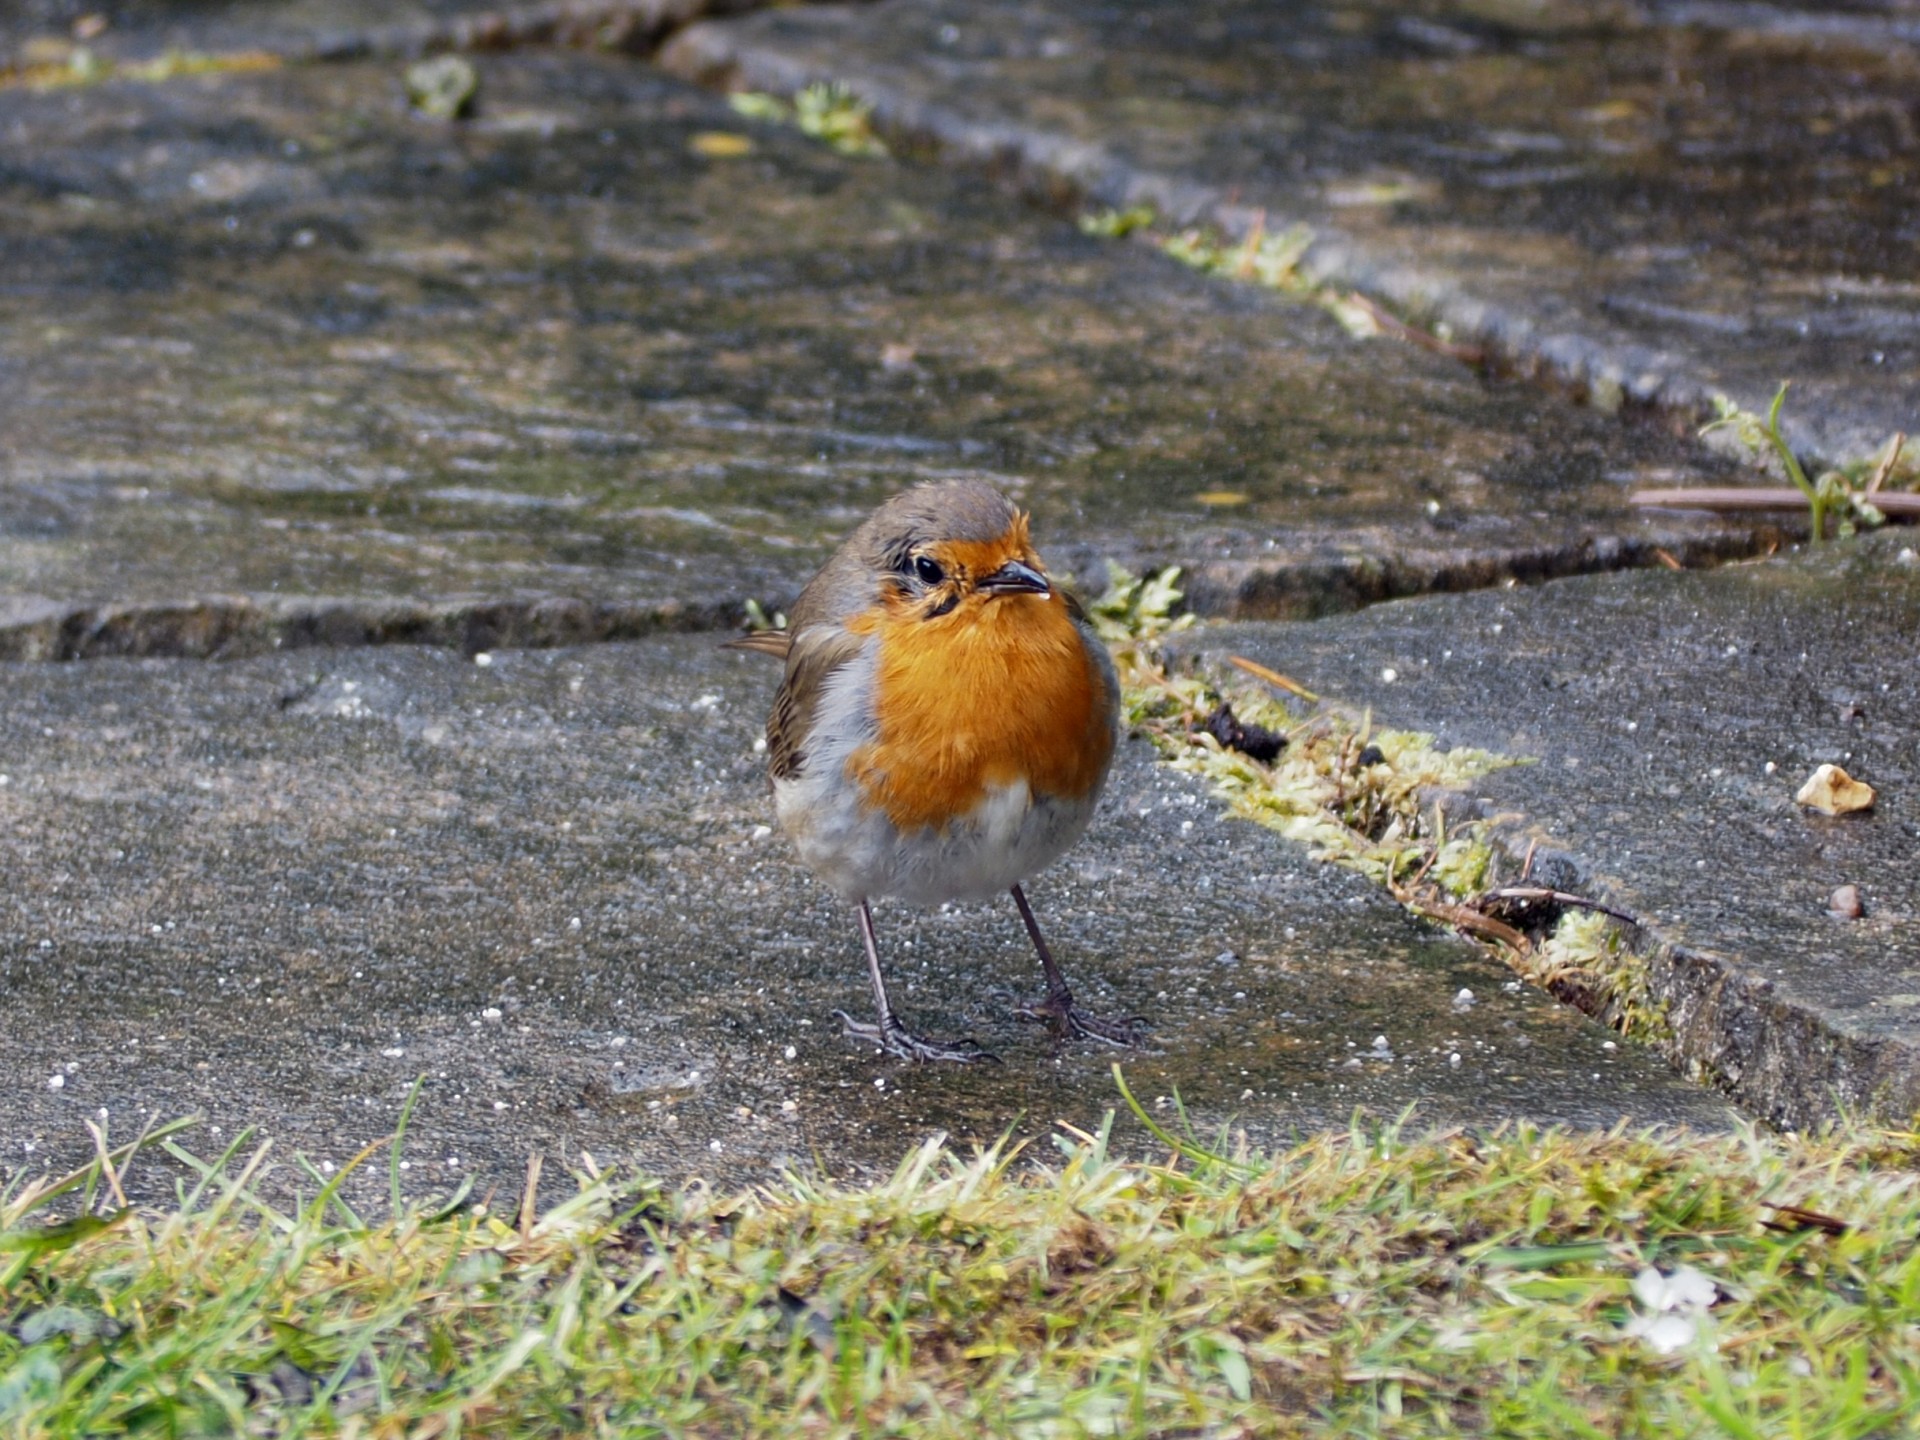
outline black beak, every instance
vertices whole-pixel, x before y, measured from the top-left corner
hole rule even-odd
[[[1002,567],[981,579],[977,587],[981,592],[990,596],[1013,594],[1031,594],[1044,597],[1051,594],[1051,587],[1047,578],[1037,570],[1019,561],[1008,561]]]

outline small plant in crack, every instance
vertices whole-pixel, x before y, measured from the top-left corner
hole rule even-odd
[[[1812,480],[1782,433],[1779,421],[1791,382],[1782,382],[1763,417],[1745,410],[1724,394],[1713,397],[1716,418],[1700,430],[1702,435],[1729,428],[1751,454],[1761,457],[1772,455],[1809,504],[1811,539],[1817,543],[1826,539],[1828,517],[1836,520],[1835,531],[1844,538],[1855,534],[1858,529],[1874,528],[1886,523],[1886,515],[1872,498],[1899,468],[1906,436],[1896,434],[1873,460],[1845,468],[1824,470]]]
[[[728,97],[733,110],[748,118],[793,125],[803,133],[843,154],[866,158],[887,158],[889,151],[872,126],[872,102],[859,96],[842,82],[818,82],[794,94],[790,101],[762,92],[740,92]]]

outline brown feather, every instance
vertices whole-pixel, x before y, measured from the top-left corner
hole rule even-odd
[[[791,647],[793,637],[789,631],[779,630],[767,630],[754,632],[732,638],[722,644],[721,648],[765,654],[778,659],[786,659]]]
[[[777,781],[799,774],[806,759],[806,746],[817,716],[819,690],[836,670],[855,659],[868,642],[864,636],[851,634],[835,626],[822,625],[795,632],[796,638],[787,659],[787,668],[767,723],[770,774]]]

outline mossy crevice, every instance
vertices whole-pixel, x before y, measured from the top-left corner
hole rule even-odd
[[[1636,1040],[1657,1044],[1670,1036],[1664,1005],[1653,994],[1649,960],[1615,916],[1561,902],[1526,913],[1501,902],[1491,884],[1497,857],[1491,821],[1461,815],[1456,799],[1470,782],[1494,770],[1532,762],[1467,747],[1441,749],[1431,734],[1380,727],[1371,715],[1321,701],[1287,678],[1235,656],[1236,674],[1170,662],[1162,641],[1198,623],[1193,615],[1179,613],[1178,569],[1140,578],[1113,567],[1107,590],[1087,608],[1098,632],[1109,645],[1122,678],[1124,723],[1152,742],[1173,769],[1203,778],[1233,815],[1261,824],[1308,848],[1313,857],[1354,870],[1381,884],[1408,909],[1482,943],[1515,973]],[[1210,722],[1225,706],[1240,721],[1284,736],[1284,750],[1266,761],[1223,743]],[[1296,707],[1276,698],[1289,690],[1302,703]]]

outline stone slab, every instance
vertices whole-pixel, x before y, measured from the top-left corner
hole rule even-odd
[[[981,474],[1029,503],[1056,559],[1098,581],[1103,558],[1193,566],[1195,603],[1220,613],[1311,614],[1390,595],[1640,563],[1749,553],[1779,533],[1763,522],[1627,514],[1630,488],[1724,480],[1724,466],[1655,426],[1624,426],[1521,385],[1489,384],[1444,358],[1395,342],[1352,340],[1319,310],[1186,272],[1153,254],[1088,238],[962,176],[839,155],[624,57],[553,51],[480,56],[480,107],[472,122],[440,125],[407,110],[397,64],[312,65],[40,92],[0,89],[0,394],[9,440],[0,461],[0,586],[40,618],[0,637],[5,656],[239,652],[316,637],[476,634],[476,644],[599,638],[733,617],[747,598],[783,602],[836,540],[879,500],[918,478]]]
[[[1886,534],[1777,561],[1688,574],[1653,572],[1566,581],[1525,593],[1497,592],[1396,603],[1311,626],[1225,627],[1188,642],[1211,655],[1245,654],[1392,723],[1538,761],[1476,782],[1481,812],[1499,817],[1509,874],[1531,846],[1553,885],[1606,898],[1639,916],[1653,953],[1655,992],[1670,1003],[1677,1059],[1769,1120],[1798,1127],[1833,1117],[1838,1107],[1903,1122],[1920,1109],[1920,569],[1910,535]],[[1879,792],[1872,814],[1830,818],[1801,810],[1792,797],[1821,763],[1836,763]],[[1826,913],[1832,891],[1849,883],[1861,888],[1865,917],[1846,921]]]
[[[682,72],[777,92],[829,77],[854,85],[889,123],[960,158],[1023,174],[1029,187],[1118,207],[1147,202],[1179,223],[1209,221],[1231,235],[1303,221],[1320,235],[1310,261],[1328,276],[1387,298],[1419,318],[1614,405],[1625,399],[1696,414],[1717,390],[1761,411],[1783,377],[1797,382],[1788,422],[1797,443],[1824,460],[1859,459],[1920,418],[1920,293],[1911,274],[1920,151],[1911,101],[1920,85],[1920,9],[1907,2],[1862,6],[1659,3],[1588,5],[1477,0],[1340,3],[1166,0],[1121,6],[1074,0],[894,0],[885,6],[784,10],[687,29],[670,42],[666,60]]]
[[[221,663],[150,659],[0,668],[10,702],[0,714],[0,1016],[0,1180],[84,1155],[86,1119],[125,1139],[148,1120],[200,1113],[202,1151],[254,1126],[280,1149],[337,1165],[391,1128],[414,1077],[426,1077],[407,1150],[414,1188],[446,1187],[467,1174],[514,1196],[531,1151],[555,1165],[594,1158],[734,1184],[820,1163],[842,1176],[885,1169],[935,1129],[964,1145],[1097,1123],[1116,1102],[1106,1046],[1057,1047],[1011,1012],[1037,990],[1038,971],[1012,905],[920,912],[882,904],[876,914],[901,1010],[928,1033],[970,1033],[999,1054],[1001,1065],[912,1067],[843,1039],[831,1010],[871,1004],[852,915],[799,868],[774,833],[757,736],[776,676],[764,658],[720,652],[706,636],[495,654],[486,666],[428,647],[315,651]],[[1204,1133],[1231,1122],[1262,1143],[1415,1104],[1419,1123],[1728,1123],[1723,1102],[1494,966],[1468,945],[1416,922],[1358,877],[1313,863],[1268,832],[1233,820],[1132,741],[1087,840],[1029,890],[1063,965],[1092,1005],[1154,1019],[1152,1048],[1119,1056],[1147,1100],[1181,1094]],[[151,1166],[133,1178],[150,1195],[169,1182]],[[384,1195],[384,1170],[352,1193]]]
[[[510,0],[23,0],[0,15],[0,60],[31,74],[37,66],[44,84],[48,68],[73,64],[78,52],[112,63],[145,61],[168,52],[210,56],[250,51],[298,59],[345,59],[372,56],[413,56],[445,49],[473,50],[546,43],[643,51],[672,29],[698,17],[738,13],[759,0],[550,0],[516,4]]]

